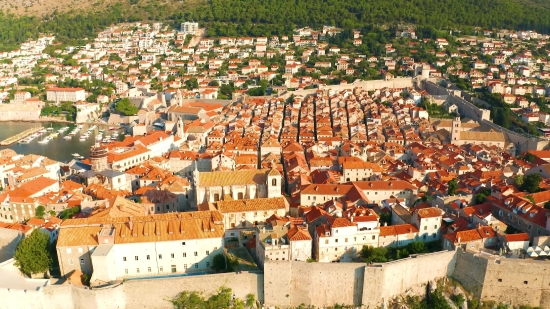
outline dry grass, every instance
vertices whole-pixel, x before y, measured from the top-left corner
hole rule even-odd
[[[16,15],[32,15],[41,16],[50,14],[55,11],[64,12],[73,10],[78,12],[93,9],[101,9],[108,5],[117,2],[126,1],[128,0],[101,0],[97,1],[65,0],[0,0],[0,8],[2,11],[12,13]]]
[[[0,10],[18,15],[28,15],[41,16],[48,15],[56,11],[59,12],[65,12],[70,11],[79,12],[91,10],[99,10],[103,9],[109,5],[115,3],[119,2],[131,7],[130,0],[91,0],[87,1],[77,0],[0,0]],[[205,2],[207,0],[157,0],[156,3],[168,3],[178,7],[184,4],[189,7]],[[139,0],[138,5],[143,5],[153,0]]]

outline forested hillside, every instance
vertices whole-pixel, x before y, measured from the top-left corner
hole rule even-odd
[[[485,28],[531,29],[546,33],[550,30],[550,11],[542,4],[549,2],[540,0],[540,3],[517,0],[268,0],[210,0],[204,7],[195,9],[190,17],[197,20],[235,23],[233,24],[258,23],[269,24],[274,31],[279,31],[288,25],[306,26],[304,25],[319,26],[329,23],[338,26],[359,28],[367,24],[384,24],[398,22],[405,22],[424,25],[430,25],[437,28],[467,26],[477,26]]]
[[[37,36],[39,32],[47,32],[56,33],[59,39],[65,41],[72,41],[94,36],[96,32],[113,23],[132,21],[166,21],[175,26],[186,20],[194,20],[209,26],[208,34],[212,36],[220,35],[272,35],[289,34],[295,27],[308,26],[317,27],[328,24],[345,28],[368,28],[384,24],[409,23],[437,28],[465,29],[475,27],[490,28],[529,29],[544,33],[550,33],[550,6],[546,0],[216,0],[185,2],[170,0],[166,1],[154,0],[121,0],[117,4],[109,5],[106,9],[80,12],[71,11],[62,13],[55,12],[43,17],[16,16],[4,13],[0,15],[0,49],[4,50],[13,48],[28,38]]]

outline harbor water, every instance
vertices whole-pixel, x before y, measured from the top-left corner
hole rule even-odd
[[[86,140],[81,141],[80,136],[84,134],[92,125],[84,124],[80,131],[74,135],[71,139],[64,139],[76,126],[75,124],[57,123],[46,122],[42,123],[12,122],[0,122],[0,141],[9,137],[35,127],[40,126],[53,129],[36,138],[27,144],[21,144],[17,142],[7,146],[0,146],[0,149],[11,148],[19,154],[33,154],[42,155],[55,160],[66,163],[73,159],[73,154],[77,153],[85,157],[89,155],[90,147],[96,143],[95,139],[100,129],[104,129],[104,135],[112,135],[114,131],[110,131],[108,125],[97,125]],[[57,133],[58,129],[68,126],[68,130],[51,139],[48,143],[40,143],[38,142],[52,133]],[[121,140],[125,137],[123,130],[115,130],[120,133],[117,140]]]

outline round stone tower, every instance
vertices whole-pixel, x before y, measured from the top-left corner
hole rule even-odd
[[[96,144],[96,145],[92,146],[90,150],[90,156],[92,172],[93,171],[99,172],[108,169],[108,150]]]

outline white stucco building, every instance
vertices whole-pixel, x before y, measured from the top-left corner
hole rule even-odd
[[[92,275],[91,285],[102,284],[125,278],[177,273],[184,273],[210,270],[213,256],[223,252],[223,227],[221,223],[221,213],[214,211],[193,212],[118,218],[96,217],[81,219],[70,219],[63,222],[60,229],[57,246],[61,274],[66,275],[75,269]],[[86,237],[86,235],[97,235],[97,237]]]
[[[57,103],[66,101],[73,102],[81,101],[85,101],[86,97],[85,90],[81,88],[50,88],[46,90],[47,101],[52,101]]]

